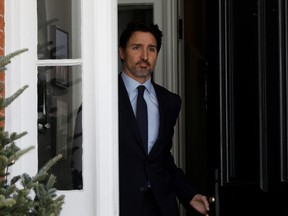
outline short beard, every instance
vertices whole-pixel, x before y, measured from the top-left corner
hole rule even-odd
[[[153,73],[153,70],[141,71],[137,70],[133,70],[134,75],[138,77],[145,78],[149,76]]]
[[[136,69],[136,67],[132,68],[131,67],[130,73],[132,74],[136,77],[143,78],[145,78],[151,75],[154,71],[152,70],[147,70],[143,69],[143,71],[140,67],[140,69]],[[123,66],[124,72],[127,68],[128,69],[125,65],[125,62],[123,62]],[[127,73],[129,70],[126,71],[126,72]],[[148,65],[150,66],[149,62]]]

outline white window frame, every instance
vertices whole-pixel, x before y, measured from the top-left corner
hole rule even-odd
[[[88,143],[91,147],[87,148],[87,144],[83,148],[83,159],[84,187],[83,191],[59,191],[60,194],[65,194],[65,203],[61,215],[78,215],[115,216],[119,215],[118,156],[118,106],[117,35],[117,0],[82,0],[82,59],[74,62],[82,61],[83,75],[83,123],[84,143]],[[6,95],[10,95],[22,86],[28,84],[29,88],[6,111],[6,130],[13,132],[28,131],[28,135],[20,139],[17,143],[21,148],[32,145],[36,147],[28,156],[24,156],[13,166],[12,175],[25,172],[34,175],[37,171],[37,67],[39,65],[37,59],[37,0],[6,0],[5,5],[5,52],[9,53],[22,48],[29,48],[29,51],[13,59],[6,75]],[[90,209],[89,213],[85,215],[85,205]],[[86,203],[79,209],[79,200]],[[85,185],[90,185],[86,190]],[[85,198],[88,193],[89,199]]]

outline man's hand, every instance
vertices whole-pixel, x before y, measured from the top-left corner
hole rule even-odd
[[[209,207],[209,203],[207,197],[201,194],[196,194],[190,202],[190,205],[196,210],[200,213],[206,216],[207,214],[208,216]]]

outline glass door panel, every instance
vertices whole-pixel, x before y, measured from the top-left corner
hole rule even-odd
[[[76,0],[37,0],[38,30],[38,59],[51,59],[60,58],[73,59],[81,57],[81,45],[80,47],[81,25],[80,27],[81,20],[80,16],[81,2]],[[64,53],[66,55],[59,55]]]
[[[78,59],[75,64],[75,58],[81,58],[81,45],[80,36],[81,32],[80,19],[80,1],[66,0],[61,1],[51,0],[37,0],[38,30],[38,44],[37,48],[38,64],[38,78],[37,82],[38,104],[38,169],[42,168],[48,161],[60,153],[64,157],[52,167],[51,172],[57,177],[56,188],[60,190],[64,190],[83,189],[82,168],[82,60]]]
[[[38,167],[39,169],[45,165],[45,163],[60,153],[63,158],[51,168],[51,172],[57,176],[56,188],[60,189],[82,189],[83,185],[82,180],[82,110],[81,99],[82,95],[81,91],[82,87],[81,70],[81,66],[60,66],[52,67],[38,67]]]

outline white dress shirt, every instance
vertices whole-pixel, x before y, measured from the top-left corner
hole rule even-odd
[[[151,78],[147,80],[144,84],[139,83],[135,80],[127,76],[125,72],[122,72],[121,75],[129,97],[134,113],[135,117],[136,115],[136,105],[138,93],[138,91],[137,87],[140,85],[144,85],[146,88],[144,92],[144,98],[147,104],[148,120],[148,154],[152,148],[158,137],[159,129],[159,115],[158,102],[155,90],[151,82]]]

